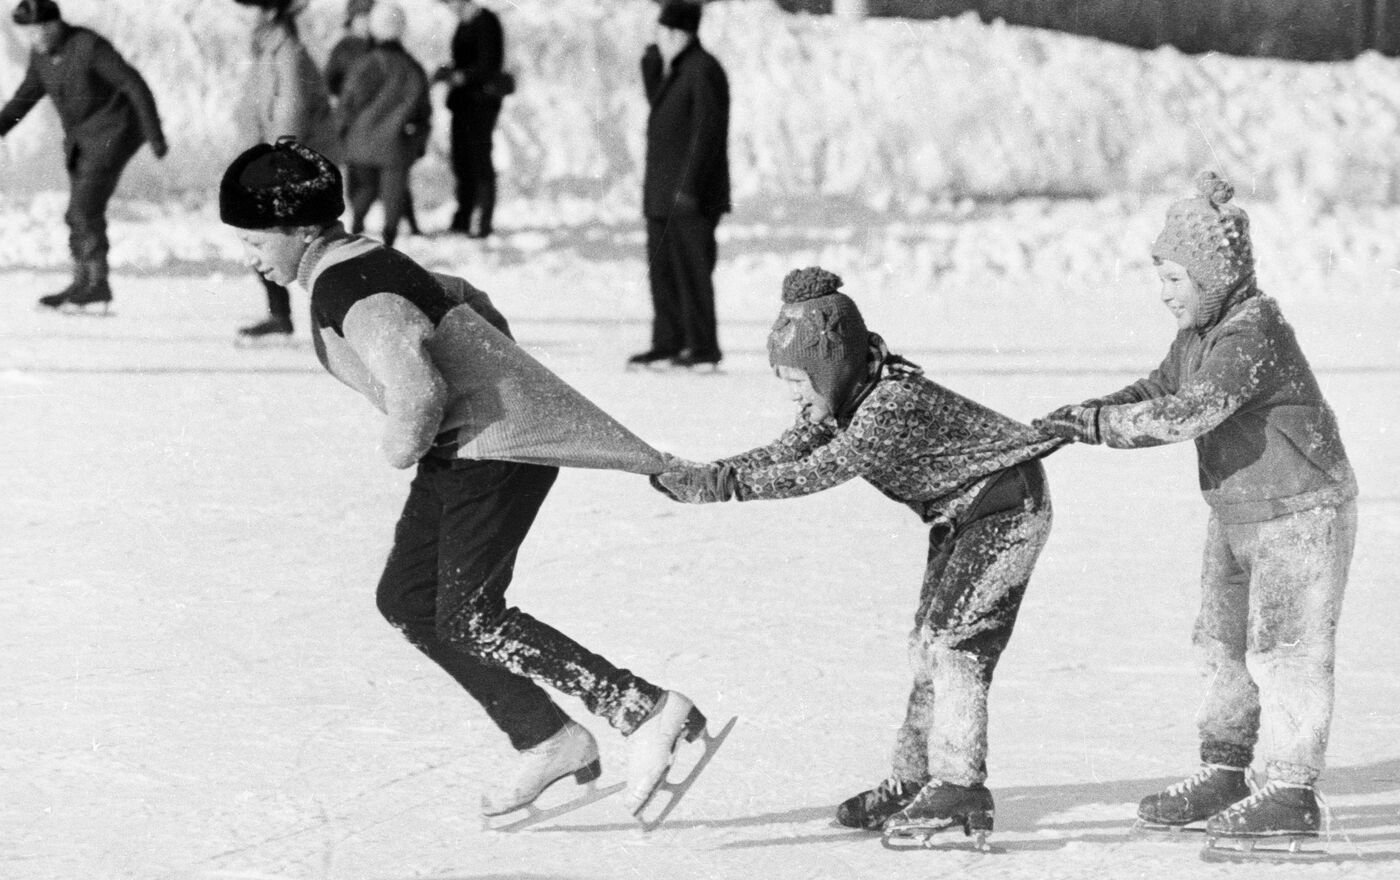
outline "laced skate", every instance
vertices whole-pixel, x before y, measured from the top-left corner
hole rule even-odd
[[[873,789],[863,792],[844,801],[837,807],[836,821],[846,827],[870,830],[880,830],[888,818],[906,807],[917,795],[926,781],[909,781],[890,776]]]
[[[515,777],[500,788],[484,796],[482,800],[483,824],[485,829],[506,832],[516,831],[572,811],[618,792],[625,784],[619,783],[600,789],[594,784],[601,774],[601,764],[595,738],[585,729],[570,720],[564,728],[541,744],[521,752]],[[537,799],[552,785],[572,775],[578,784],[587,787],[583,793],[574,798],[547,808],[536,807]],[[511,815],[522,811],[526,814],[518,818]]]
[[[718,734],[712,735],[707,732],[705,717],[686,696],[674,691],[667,691],[648,718],[628,736],[629,746],[627,807],[647,832],[656,829],[675,808],[723,743],[737,722],[737,716],[731,718]],[[690,771],[677,782],[667,777],[682,742],[691,743],[702,739],[703,751]],[[661,791],[669,795],[659,809],[647,814],[647,809]]]
[[[984,785],[961,786],[935,779],[925,785],[908,805],[885,821],[882,844],[888,849],[935,848],[934,836],[940,832],[960,826],[965,836],[974,837],[973,846],[977,852],[991,852],[987,839],[993,828],[994,805],[991,793]]]
[[[1302,843],[1317,839],[1321,823],[1319,807],[1313,786],[1271,781],[1262,789],[1210,818],[1206,824],[1207,842],[1201,853],[1203,860],[1214,862],[1268,861],[1281,862],[1310,861],[1325,857],[1326,852],[1303,850]]]
[[[1138,819],[1131,832],[1134,837],[1165,839],[1170,838],[1185,839],[1184,834],[1197,834],[1206,830],[1199,824],[1230,806],[1250,796],[1252,792],[1246,769],[1206,763],[1192,776],[1142,800],[1138,812]]]

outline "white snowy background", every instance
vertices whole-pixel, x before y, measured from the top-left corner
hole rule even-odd
[[[529,350],[656,446],[700,459],[771,440],[793,415],[762,348],[783,272],[816,262],[842,274],[873,327],[940,382],[1021,419],[1129,382],[1159,363],[1173,332],[1146,254],[1166,206],[1206,164],[1234,179],[1253,219],[1262,286],[1282,302],[1338,415],[1361,485],[1361,530],[1339,639],[1337,712],[1322,791],[1329,807],[1326,862],[1288,867],[1203,865],[1195,847],[1133,842],[1125,836],[1138,799],[1193,770],[1198,682],[1188,648],[1206,513],[1189,444],[1132,453],[1076,446],[1047,460],[1058,519],[993,687],[990,782],[998,802],[996,852],[885,852],[876,838],[833,826],[833,804],[882,778],[909,679],[903,651],[924,561],[926,529],[864,483],[781,504],[679,507],[625,473],[565,471],[521,555],[511,600],[642,675],[693,696],[715,721],[741,716],[730,742],[663,830],[645,836],[609,800],[530,833],[483,833],[476,804],[511,752],[480,710],[377,616],[372,594],[409,476],[380,464],[375,412],[321,371],[308,347],[235,350],[233,330],[262,313],[263,295],[211,204],[217,173],[242,146],[232,116],[252,13],[228,0],[63,0],[67,18],[103,31],[147,75],[173,147],[164,163],[142,151],[110,210],[116,317],[96,320],[35,313],[33,299],[64,284],[67,259],[56,115],[40,106],[0,146],[0,878],[209,878],[914,878],[992,874],[1013,878],[1393,877],[1400,861],[1399,641],[1400,473],[1394,439],[1400,392],[1400,62],[1373,56],[1330,66],[1136,51],[1081,38],[954,20],[923,22],[786,17],[761,0],[711,5],[701,35],[731,73],[736,212],[723,223],[717,279],[725,371],[716,377],[622,372],[625,356],[645,346],[650,312],[637,207],[645,110],[635,66],[655,8],[642,0],[498,3],[522,90],[508,101],[498,136],[501,236],[486,246],[443,235],[401,238],[401,248],[434,268],[459,272],[492,294]],[[424,227],[440,230],[450,217],[444,114],[415,184]],[[410,47],[429,68],[443,61],[453,21],[437,2],[410,0]],[[319,58],[337,35],[339,0],[312,0],[303,35]],[[622,771],[623,741],[568,699],[561,702],[600,738],[607,782]],[[0,95],[13,92],[25,61],[12,27],[0,25]]]

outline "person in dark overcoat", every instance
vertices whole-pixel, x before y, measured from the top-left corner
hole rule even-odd
[[[63,290],[40,298],[42,308],[101,306],[105,309],[112,297],[108,279],[108,240],[104,213],[125,166],[143,143],[148,143],[158,158],[168,152],[154,98],[143,78],[105,38],[86,28],[65,23],[55,0],[21,0],[11,16],[32,46],[27,73],[13,97],[0,110],[0,137],[4,136],[45,96],[52,98],[64,132],[64,162],[70,182],[70,202],[65,214],[73,263],[73,282]]]
[[[392,248],[408,202],[410,172],[413,164],[425,154],[432,114],[428,77],[421,65],[404,48],[401,41],[406,28],[405,11],[396,3],[380,0],[370,14],[371,49],[347,72],[339,107],[341,139],[348,172],[348,188],[352,218],[352,234],[363,232],[365,215],[376,200],[381,201],[384,215],[383,242]]]
[[[497,195],[496,175],[492,153],[493,137],[504,98],[496,86],[502,74],[504,61],[504,33],[499,17],[490,9],[475,0],[444,0],[460,19],[451,41],[451,64],[438,70],[434,79],[449,84],[446,105],[451,114],[451,163],[456,182],[455,194],[458,207],[449,228],[473,238],[486,238],[492,233],[494,211]]]
[[[721,215],[731,210],[727,146],[730,96],[727,77],[719,61],[702,47],[698,35],[702,7],[686,0],[667,0],[659,14],[656,43],[647,48],[640,65],[651,112],[648,119],[643,205],[647,228],[649,278],[655,315],[650,349],[630,358],[629,365],[646,366],[667,362],[685,368],[718,364],[722,356],[717,337],[712,275],[717,259],[715,231]]]

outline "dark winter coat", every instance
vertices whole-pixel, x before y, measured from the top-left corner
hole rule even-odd
[[[1106,445],[1119,448],[1147,447],[1188,440],[1196,442],[1201,489],[1208,503],[1224,522],[1257,522],[1325,504],[1339,504],[1356,496],[1357,488],[1333,412],[1325,400],[1293,331],[1273,298],[1255,293],[1230,306],[1219,321],[1205,330],[1180,330],[1162,364],[1147,377],[1100,399],[1099,429]]]
[[[1063,441],[1047,438],[1036,430],[977,403],[925,378],[918,369],[902,365],[889,368],[860,401],[845,425],[814,424],[801,416],[776,442],[720,461],[733,469],[735,495],[740,501],[797,497],[829,489],[859,476],[892,499],[906,504],[926,522],[956,519],[975,499],[989,477],[1022,462],[1042,457],[1059,447]]]
[[[456,112],[474,105],[501,105],[501,97],[488,94],[483,88],[501,73],[504,63],[504,33],[499,17],[489,9],[482,8],[471,20],[460,23],[454,33],[451,45],[453,83],[447,95],[446,106],[451,111]]]
[[[26,74],[14,96],[0,110],[0,137],[7,133],[46,95],[52,99],[64,131],[65,162],[71,167],[77,150],[90,158],[101,154],[126,158],[145,141],[160,155],[167,149],[154,98],[140,74],[127,63],[107,39],[84,27],[64,25],[58,44],[49,52],[32,51]]]
[[[643,204],[645,217],[667,217],[679,207],[714,219],[731,210],[729,165],[727,149],[730,100],[728,81],[721,64],[701,46],[697,37],[673,59],[670,71],[663,76],[662,60],[655,46],[649,47],[641,62],[643,81],[651,108],[648,119]]]
[[[330,96],[337,98],[341,95],[346,77],[353,65],[369,51],[372,44],[369,38],[352,34],[347,34],[333,46],[326,64],[325,79]]]
[[[348,71],[339,105],[340,133],[346,164],[403,168],[422,156],[427,144],[432,112],[427,75],[421,65],[397,41],[376,45]]]
[[[291,135],[335,161],[340,161],[340,149],[327,86],[321,73],[305,47],[289,29],[276,23],[258,26],[254,33],[251,62],[244,93],[243,116],[250,143],[271,142],[284,135]]]

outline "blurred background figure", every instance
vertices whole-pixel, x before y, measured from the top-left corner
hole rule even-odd
[[[0,137],[4,136],[46,95],[53,99],[64,134],[64,164],[69,178],[70,200],[65,215],[73,264],[72,282],[59,292],[41,297],[38,304],[46,308],[101,306],[105,312],[112,298],[108,279],[106,209],[124,168],[143,143],[148,143],[158,158],[168,153],[154,98],[143,78],[106,39],[88,28],[66,24],[54,0],[22,0],[13,11],[12,19],[31,48],[26,74],[13,97],[0,110]]]
[[[363,233],[366,214],[376,200],[381,201],[384,215],[383,242],[392,248],[409,200],[409,179],[412,165],[426,153],[432,113],[426,70],[403,48],[402,39],[406,29],[406,16],[401,6],[391,0],[378,0],[369,15],[370,48],[347,72],[338,108],[340,131],[348,173],[347,185],[352,216],[351,232]]]
[[[368,52],[372,42],[370,37],[369,16],[376,0],[347,0],[344,25],[345,33],[332,48],[327,61],[325,74],[333,105],[341,99],[347,73],[356,61]],[[421,234],[410,189],[405,195],[403,215],[411,235]],[[350,171],[347,167],[344,173],[348,181]]]
[[[325,78],[300,40],[296,20],[306,6],[306,0],[235,0],[241,4],[258,8],[258,17],[254,26],[242,114],[245,143],[239,146],[275,141],[279,136],[291,135],[337,162],[341,154]],[[238,342],[245,343],[290,338],[294,331],[288,289],[259,275],[267,293],[268,317],[238,331]]]
[[[504,73],[504,32],[498,16],[476,0],[443,0],[460,19],[451,42],[451,64],[438,70],[433,79],[449,84],[446,105],[451,114],[451,163],[456,182],[455,193],[458,206],[450,227],[451,231],[464,233],[470,238],[485,238],[491,234],[496,195],[496,176],[492,155],[492,140],[504,96],[514,89],[513,80]]]
[[[686,368],[717,365],[723,356],[718,346],[712,275],[718,258],[715,232],[721,215],[731,209],[727,145],[730,101],[727,77],[720,63],[702,47],[698,35],[702,6],[685,0],[666,0],[660,8],[655,43],[645,49],[640,68],[649,105],[642,206],[647,226],[648,272],[654,310],[651,348],[630,358],[629,366],[653,366],[663,362]]]

